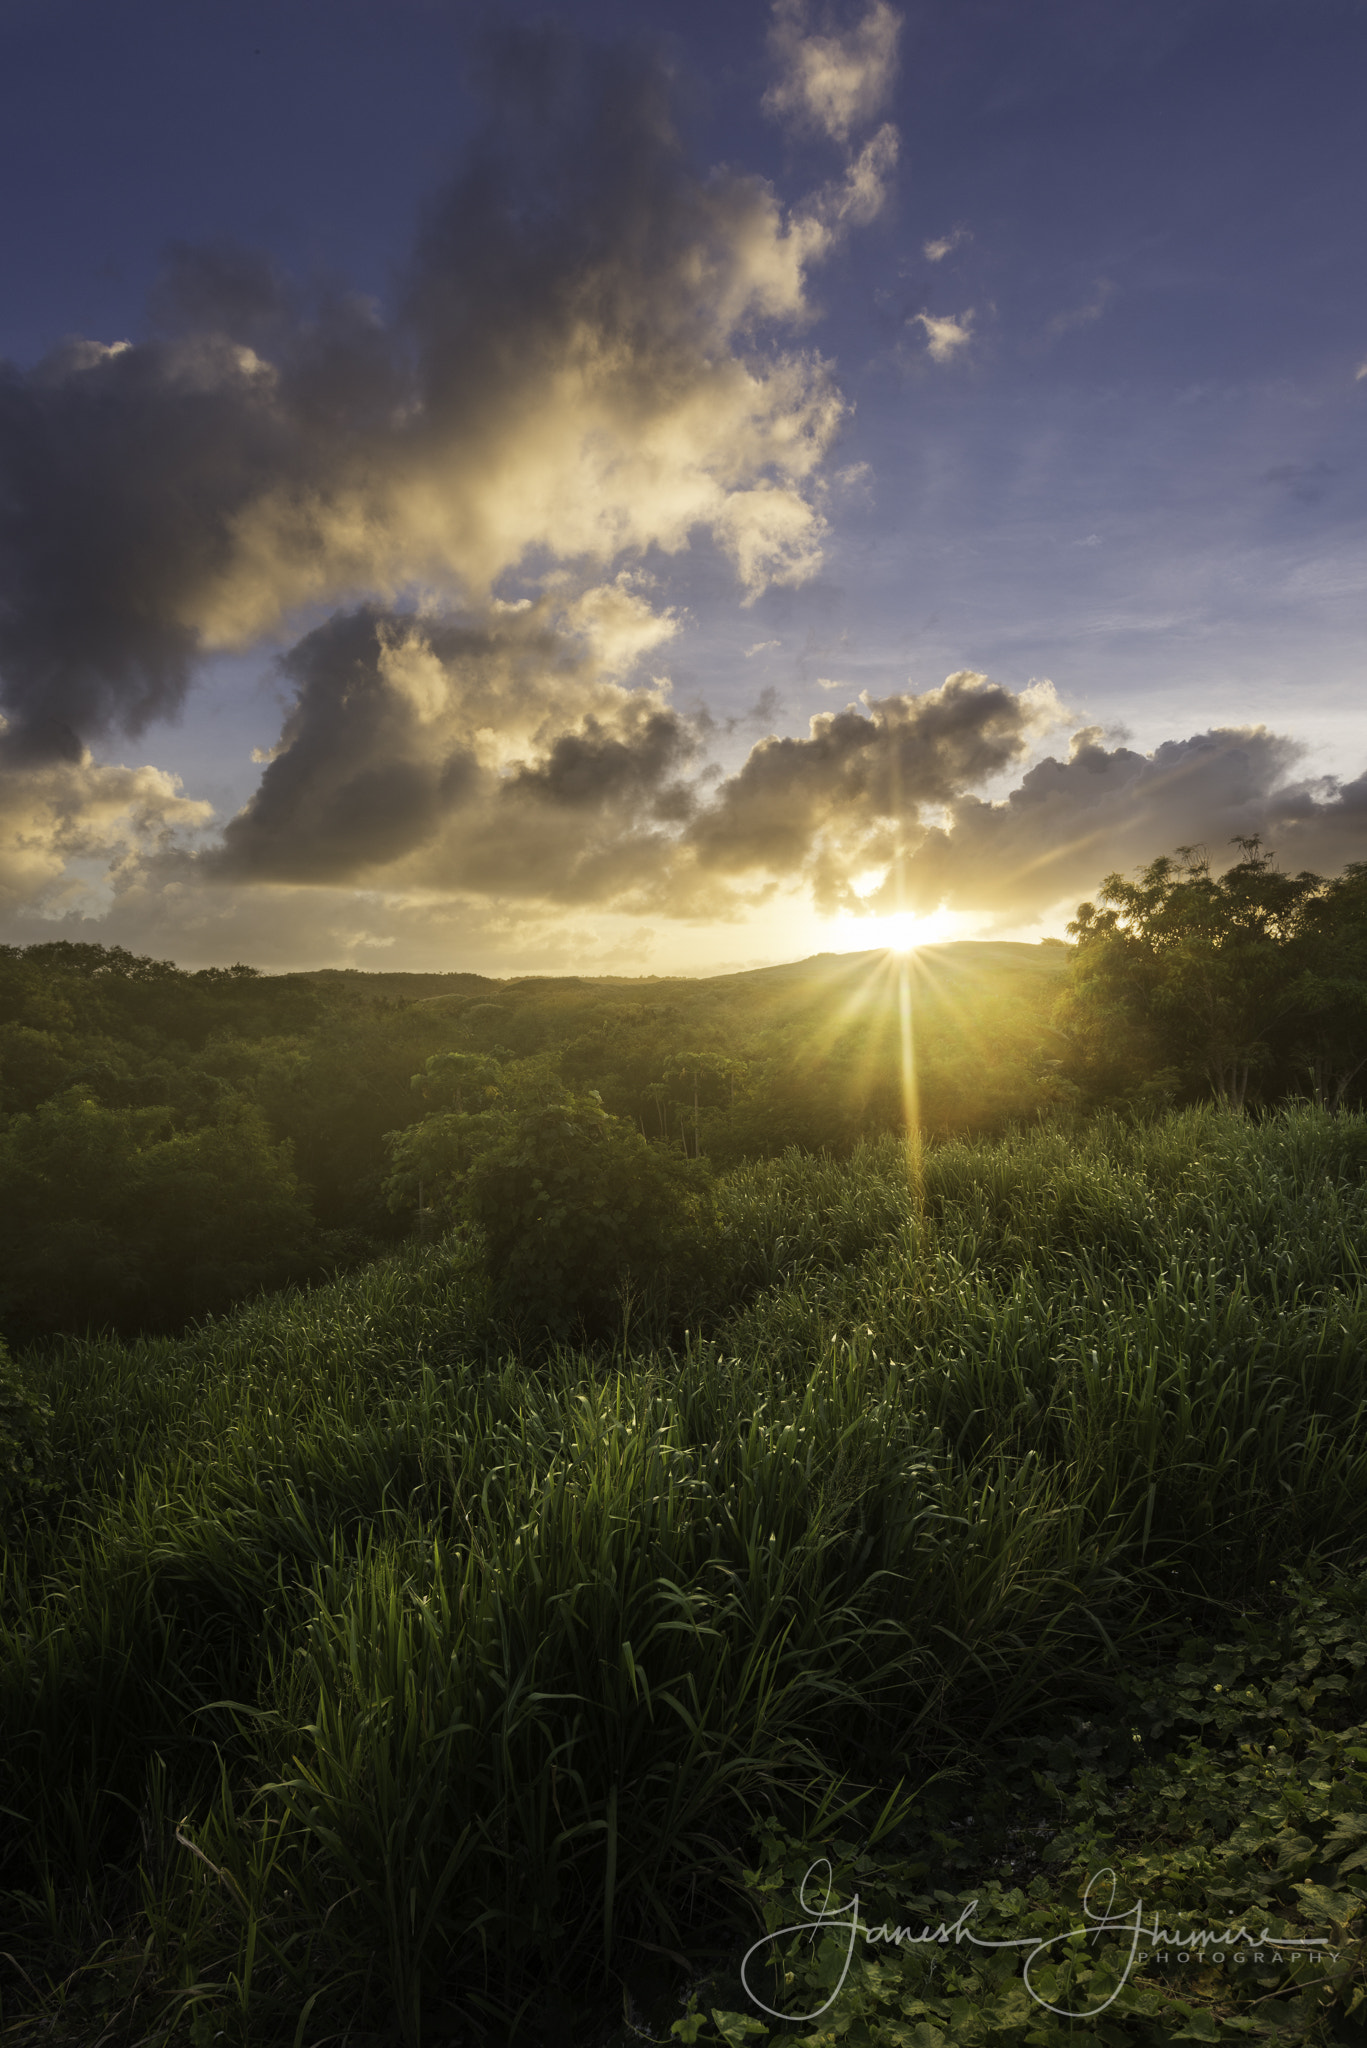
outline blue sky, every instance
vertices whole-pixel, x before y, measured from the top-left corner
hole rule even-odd
[[[1258,830],[1290,867],[1367,859],[1367,696],[1363,683],[1367,271],[1362,244],[1367,7],[1342,0],[888,6],[584,5],[481,11],[424,0],[202,5],[12,0],[0,25],[0,357],[0,785],[0,937],[91,936],[188,961],[695,972],[903,936],[1041,935],[1115,867]]]

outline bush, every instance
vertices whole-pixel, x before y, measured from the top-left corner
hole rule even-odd
[[[521,1107],[506,1120],[498,1136],[477,1154],[463,1182],[462,1209],[483,1232],[497,1304],[533,1334],[598,1336],[623,1318],[629,1301],[660,1317],[687,1297],[700,1279],[709,1238],[715,1228],[709,1167],[650,1146],[634,1127],[607,1113],[596,1096],[566,1095],[560,1099]]]

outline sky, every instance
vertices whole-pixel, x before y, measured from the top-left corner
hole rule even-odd
[[[1367,860],[1367,296],[1364,0],[842,0],[578,0],[490,8],[417,0],[5,0],[0,35],[0,943],[81,938],[195,965],[624,974],[703,973],[905,941],[1056,936],[1107,875],[1195,845],[1221,868],[1253,834],[1291,871]]]

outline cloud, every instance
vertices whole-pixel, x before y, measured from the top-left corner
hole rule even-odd
[[[186,797],[177,778],[152,766],[134,768],[98,764],[86,753],[76,760],[17,763],[0,756],[0,910],[30,909],[46,916],[102,907],[119,880],[139,871],[148,858],[168,849],[180,834],[204,828],[212,817],[211,805]]]
[[[971,233],[964,225],[957,225],[948,235],[938,238],[929,239],[923,243],[923,253],[926,259],[933,263],[939,263],[955,250],[972,239]]]
[[[1356,370],[1354,376],[1354,381],[1361,381],[1367,378],[1367,360],[1365,360]]]
[[[886,200],[889,181],[898,159],[900,145],[897,129],[885,122],[850,161],[842,177],[825,185],[805,204],[804,215],[820,223],[828,233],[853,225],[862,226],[874,219]]]
[[[687,828],[685,842],[703,872],[718,875],[760,873],[809,883],[819,907],[828,910],[852,904],[855,877],[899,859],[908,843],[920,844],[920,807],[945,805],[966,788],[987,781],[1024,755],[1031,732],[1052,712],[1052,693],[1013,693],[974,671],[951,675],[939,691],[894,696],[811,718],[808,737],[763,739]]]
[[[425,207],[391,309],[336,287],[302,291],[267,258],[230,245],[173,248],[140,338],[67,341],[31,369],[0,365],[0,899],[12,931],[66,929],[205,956],[436,958],[474,933],[486,956],[580,967],[598,957],[594,920],[736,920],[773,893],[806,891],[822,909],[950,906],[1027,920],[1174,845],[1257,832],[1287,861],[1332,869],[1367,852],[1367,781],[1305,780],[1292,742],[1257,728],[1174,739],[1147,755],[1087,728],[1064,757],[1029,762],[1061,710],[1048,684],[1016,692],[965,669],[936,690],[860,699],[785,737],[775,691],[724,724],[678,709],[657,666],[684,619],[644,569],[705,533],[730,560],[744,599],[812,575],[824,548],[825,463],[847,409],[828,364],[802,343],[813,268],[885,203],[899,140],[881,114],[895,74],[900,17],[878,0],[847,27],[778,0],[769,112],[840,147],[836,173],[792,207],[763,178],[691,167],[672,124],[667,70],[644,56],[595,50],[555,28],[508,31],[484,51],[488,131],[458,177]],[[214,649],[276,648],[295,637],[278,664],[292,701],[252,799],[208,841],[212,812],[162,770],[99,759],[109,741],[178,711],[200,658]],[[956,361],[975,337],[973,312],[915,316],[933,363]],[[727,774],[706,750],[747,727],[764,735]],[[1313,496],[1323,465],[1268,471],[1267,483]],[[1099,318],[1111,287],[1102,280],[1089,303],[1054,317],[1051,333]],[[937,263],[970,238],[959,225],[923,249]]]
[[[858,22],[843,30],[828,26],[825,32],[809,32],[807,0],[775,0],[769,44],[780,74],[762,101],[765,111],[805,131],[816,132],[845,145],[856,130],[871,121],[885,103],[896,74],[901,18],[885,0],[876,0]]]
[[[1316,503],[1325,496],[1326,480],[1338,475],[1337,467],[1321,460],[1313,463],[1285,463],[1272,467],[1260,475],[1259,481],[1267,485],[1280,487],[1300,503]]]
[[[661,612],[654,609],[640,579],[623,570],[611,583],[589,587],[568,605],[564,614],[566,626],[579,636],[603,673],[614,676],[628,672],[641,658],[674,637],[679,629],[679,618],[673,610]]]
[[[1216,857],[1238,836],[1259,835],[1287,868],[1335,872],[1349,860],[1367,858],[1367,775],[1345,784],[1331,778],[1310,782],[1295,775],[1301,750],[1294,741],[1259,727],[1212,730],[1140,753],[1121,744],[1108,748],[1095,727],[1076,733],[1066,760],[1051,756],[1030,769],[1004,800],[992,804],[966,792],[950,803],[947,826],[930,830],[869,907],[899,903],[921,911],[943,906],[992,914],[997,920],[1028,919],[1093,892],[1108,871],[1128,871],[1179,845],[1204,843]]]
[[[728,735],[740,729],[747,729],[770,733],[778,719],[785,714],[786,707],[776,687],[771,684],[762,688],[753,703],[740,713],[728,716],[721,724],[720,729]],[[711,771],[712,779],[720,779],[722,772],[719,767]]]
[[[234,248],[176,249],[153,300],[154,331],[131,344],[67,343],[29,371],[0,365],[0,685],[11,757],[80,760],[88,742],[177,712],[200,654],[256,646],[311,609],[393,601],[417,589],[429,605],[488,607],[503,577],[541,563],[615,598],[622,661],[658,642],[639,589],[620,585],[619,569],[649,548],[676,553],[705,530],[730,557],[746,595],[811,574],[825,537],[815,484],[845,406],[820,357],[756,338],[808,319],[807,274],[842,234],[877,210],[897,145],[890,128],[873,135],[839,178],[790,211],[762,178],[690,168],[672,124],[665,71],[641,56],[592,50],[548,27],[506,33],[488,56],[489,132],[460,176],[426,207],[394,315],[341,290],[302,295],[264,259]],[[813,40],[830,61],[792,60],[836,126],[877,103],[890,65],[896,19],[880,5],[848,36]]]
[[[912,317],[910,324],[920,324],[925,331],[928,355],[937,363],[948,362],[972,340],[971,327],[975,312],[971,308],[956,318],[949,316],[937,317],[924,313]]]
[[[1009,928],[1069,912],[1113,870],[1131,870],[1182,844],[1205,844],[1216,859],[1235,837],[1257,833],[1288,868],[1331,873],[1367,854],[1367,779],[1304,778],[1298,744],[1265,728],[1215,729],[1142,752],[1092,726],[1075,732],[1067,751],[1024,764],[1065,713],[1047,680],[1015,692],[973,671],[956,672],[937,690],[870,699],[812,718],[804,735],[765,734],[729,776],[705,761],[712,721],[676,710],[663,684],[627,689],[604,673],[549,598],[476,616],[416,618],[372,607],[332,618],[284,658],[297,700],[256,796],[206,849],[207,810],[158,770],[60,762],[0,767],[0,896],[7,934],[28,939],[61,930],[199,959],[249,956],[282,965],[347,958],[395,938],[394,965],[470,964],[632,965],[603,950],[636,919],[715,928],[744,921],[765,902],[806,896],[822,913],[959,910]],[[728,729],[781,715],[772,693]]]
[[[670,916],[730,916],[754,887],[810,885],[824,908],[847,902],[854,878],[921,844],[923,807],[942,808],[1011,766],[1061,712],[1047,681],[1016,694],[970,670],[954,675],[937,691],[888,697],[812,718],[806,738],[763,737],[736,772],[713,788],[701,762],[710,722],[678,712],[663,685],[627,690],[607,676],[542,602],[521,612],[424,621],[367,607],[306,635],[283,663],[297,698],[255,797],[226,827],[219,849],[167,865],[207,883],[261,882],[433,892],[509,903],[597,905]],[[781,707],[770,691],[735,725],[772,722]]]
[[[697,798],[683,777],[701,743],[696,725],[669,705],[666,685],[628,691],[615,681],[583,630],[605,618],[608,650],[620,639],[620,586],[611,585],[557,614],[550,600],[461,618],[415,617],[371,607],[334,617],[291,649],[281,666],[296,695],[279,744],[250,803],[225,827],[221,847],[187,864],[203,879],[467,893],[504,900],[591,903],[641,891],[666,863],[675,829],[692,813]]]
[[[129,881],[108,912],[98,917],[6,918],[5,936],[21,945],[59,938],[117,944],[191,967],[243,960],[276,972],[328,966],[390,971],[472,971],[495,976],[534,973],[635,975],[675,972],[690,938],[676,926],[643,934],[640,919],[566,910],[509,909],[475,899],[321,886],[216,886],[212,890],[188,888],[152,869]],[[707,939],[695,966],[709,967],[718,957]]]

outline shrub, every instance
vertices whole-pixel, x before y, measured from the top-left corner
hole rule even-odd
[[[709,1168],[652,1146],[631,1125],[606,1113],[596,1095],[568,1095],[521,1107],[507,1118],[498,1135],[477,1154],[463,1182],[462,1208],[484,1235],[497,1304],[533,1333],[598,1335],[620,1319],[630,1298],[658,1315],[683,1298],[699,1279],[714,1219]]]

